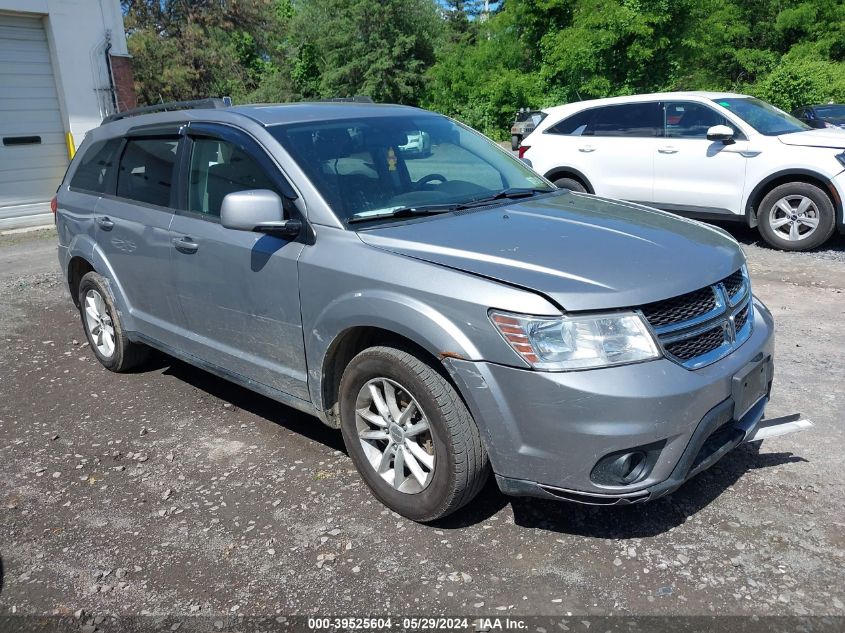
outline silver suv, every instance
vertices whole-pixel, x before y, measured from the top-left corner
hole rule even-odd
[[[668,493],[758,432],[772,384],[773,324],[770,313],[752,294],[741,248],[723,231],[646,207],[558,189],[485,137],[443,116],[408,107],[353,102],[201,108],[122,116],[89,133],[56,195],[59,258],[93,352],[106,368],[120,372],[136,366],[152,347],[307,413],[341,430],[349,455],[375,496],[387,506],[418,522],[438,519],[470,501],[493,473],[504,493],[601,504],[639,503]],[[414,155],[401,151],[411,134],[430,137],[430,151]]]

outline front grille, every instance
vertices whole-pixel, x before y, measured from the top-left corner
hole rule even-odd
[[[744,277],[742,269],[740,269],[722,281],[729,297],[732,298],[739,293],[742,288],[744,280]]]
[[[744,342],[750,335],[750,328],[742,331],[752,315],[750,284],[743,267],[717,283],[679,296],[641,306],[640,310],[655,332],[666,354],[672,359],[690,369],[696,369],[720,359]]]
[[[748,319],[750,309],[749,304],[746,304],[744,308],[737,312],[734,318],[735,326],[736,331],[740,331],[744,326]]]
[[[725,336],[723,326],[719,326],[705,332],[673,343],[669,343],[664,346],[665,350],[673,356],[683,361],[687,361],[703,355],[716,349],[725,343]]]
[[[659,327],[696,318],[709,312],[716,308],[716,296],[710,286],[693,292],[669,299],[652,303],[641,307],[643,314],[653,327]]]

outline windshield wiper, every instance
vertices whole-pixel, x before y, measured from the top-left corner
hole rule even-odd
[[[421,205],[412,207],[402,207],[379,213],[362,212],[354,215],[346,221],[351,224],[388,218],[398,218],[419,217],[429,215],[435,215],[452,211],[457,207],[454,205]]]
[[[465,209],[488,204],[499,200],[510,199],[518,199],[525,198],[554,191],[553,189],[527,188],[507,188],[493,195],[475,199],[460,204],[455,207],[455,210]]]

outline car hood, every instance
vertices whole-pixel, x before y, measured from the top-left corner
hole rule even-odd
[[[816,129],[806,131],[784,134],[778,137],[781,142],[788,145],[797,146],[803,146],[829,148],[837,149],[841,148],[845,149],[845,132],[840,131],[833,129]]]
[[[496,207],[359,231],[360,239],[371,246],[536,291],[554,300],[561,308],[572,311],[630,307],[683,294],[721,280],[738,269],[745,260],[738,243],[719,229],[649,208],[583,194],[562,192]],[[450,288],[443,291],[460,293],[460,288]]]

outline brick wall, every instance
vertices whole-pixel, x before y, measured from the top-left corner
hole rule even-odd
[[[118,107],[118,111],[123,111],[137,107],[137,100],[134,85],[134,77],[131,58],[126,56],[120,56],[110,55],[110,58],[115,86]]]

